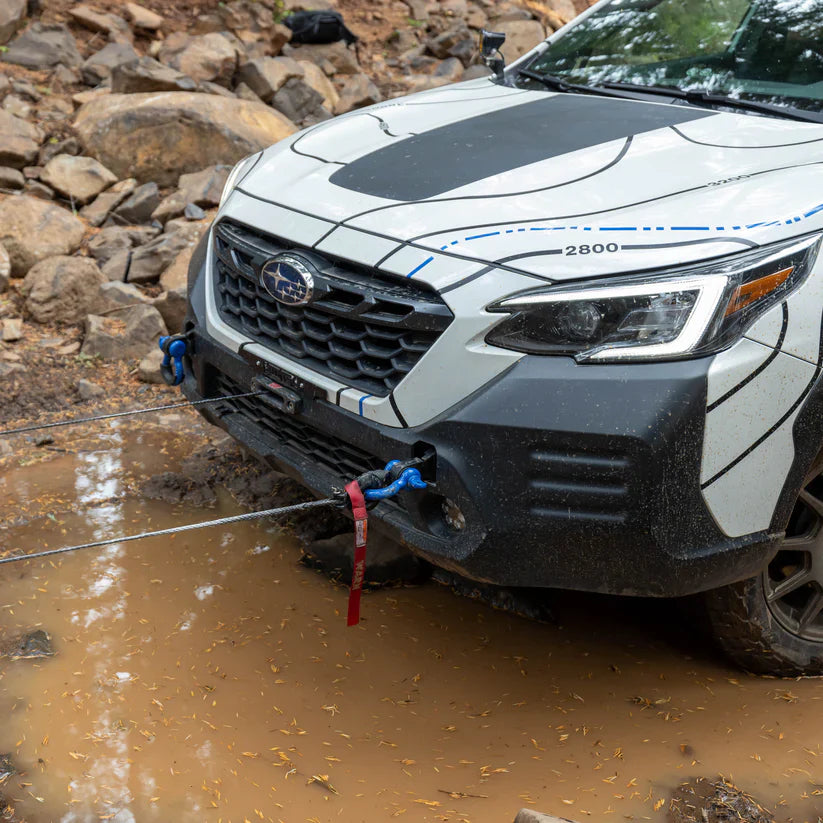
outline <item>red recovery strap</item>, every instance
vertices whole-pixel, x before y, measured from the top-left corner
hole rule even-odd
[[[367,545],[368,515],[364,495],[358,483],[355,479],[344,488],[350,501],[354,518],[354,555],[353,572],[348,605],[348,611],[347,626],[353,626],[358,624],[360,619],[360,609],[361,593],[365,575]]]

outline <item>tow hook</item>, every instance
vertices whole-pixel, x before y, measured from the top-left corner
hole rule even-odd
[[[171,386],[178,386],[185,379],[185,370],[182,358],[188,353],[188,341],[186,335],[176,334],[174,335],[160,337],[158,344],[164,356],[161,365],[161,373],[165,383]]]

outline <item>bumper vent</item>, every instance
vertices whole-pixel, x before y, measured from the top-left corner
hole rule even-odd
[[[239,332],[283,356],[302,362],[306,367],[375,396],[387,396],[426,353],[454,318],[439,296],[417,284],[389,279],[375,270],[341,262],[328,261],[315,253],[225,219],[214,230],[215,290],[218,311],[223,321]],[[310,305],[289,307],[274,300],[259,282],[261,266],[273,256],[283,251],[294,251],[309,260],[320,271],[323,291]]]
[[[611,525],[624,523],[628,518],[629,484],[632,474],[632,462],[625,453],[598,448],[589,451],[569,446],[568,448],[542,448],[533,450],[529,455],[529,499],[532,514],[539,517],[581,523]]]

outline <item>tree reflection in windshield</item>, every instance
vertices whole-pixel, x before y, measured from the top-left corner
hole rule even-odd
[[[593,85],[616,82],[704,91],[819,111],[823,110],[823,0],[614,0],[574,26],[528,66],[530,71],[555,75],[571,82]]]

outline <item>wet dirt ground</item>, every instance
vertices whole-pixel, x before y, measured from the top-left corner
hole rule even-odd
[[[722,774],[755,795],[781,821],[814,821],[823,810],[823,682],[760,679],[737,672],[716,655],[672,604],[562,594],[550,597],[555,623],[537,624],[455,595],[438,583],[366,593],[360,627],[345,629],[346,590],[299,564],[298,541],[279,525],[248,523],[0,568],[0,639],[40,627],[51,635],[57,655],[45,660],[0,660],[0,753],[10,753],[19,771],[0,787],[19,817],[33,823],[52,821],[286,821],[458,821],[509,823],[522,805],[581,821],[619,819],[668,820],[670,792],[685,779]],[[37,550],[240,512],[227,494],[212,509],[192,509],[144,499],[137,492],[141,478],[169,469],[207,441],[205,427],[169,438],[169,428],[133,422],[105,428],[104,436],[60,434],[38,459],[12,460],[0,474],[0,549]]]

